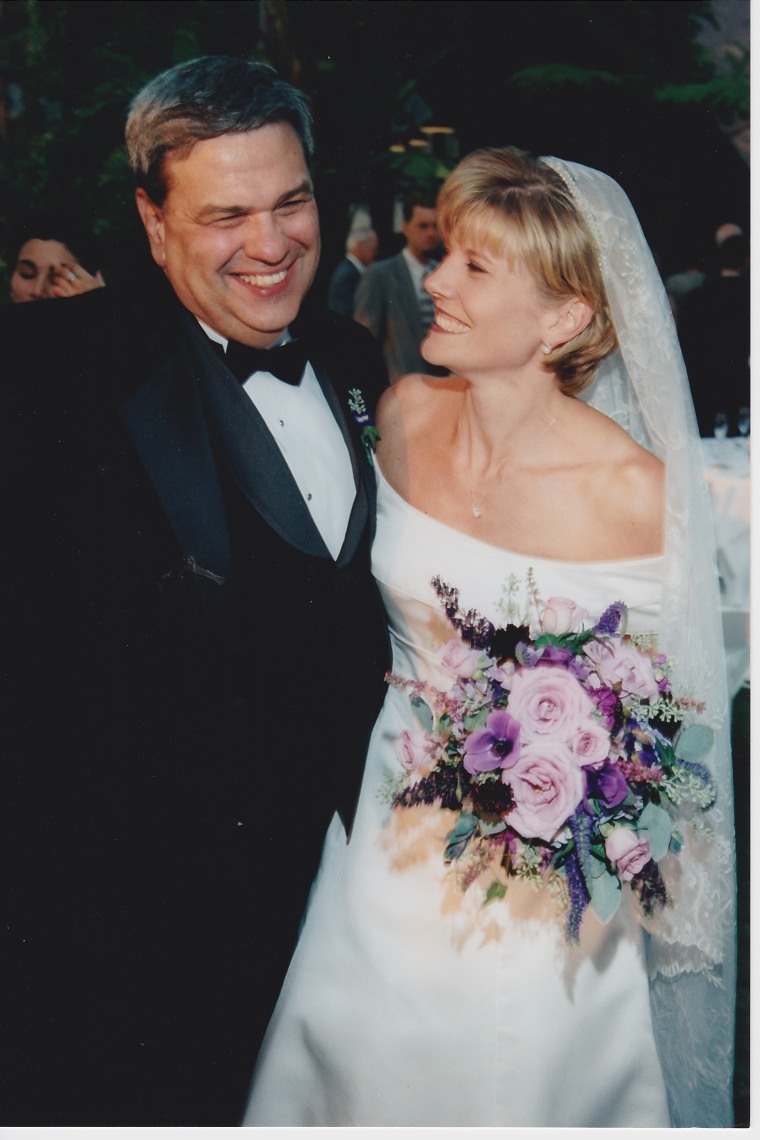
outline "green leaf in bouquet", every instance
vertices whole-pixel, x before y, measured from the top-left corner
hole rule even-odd
[[[478,825],[478,818],[473,813],[461,812],[458,818],[455,827],[446,837],[445,861],[450,862],[459,858],[464,852]]]
[[[432,732],[434,725],[434,720],[433,713],[429,705],[421,697],[415,696],[410,696],[410,702],[416,717],[423,731],[428,732]]]
[[[672,832],[672,822],[669,813],[664,809],[650,802],[646,806],[642,812],[636,826],[637,834],[642,837],[647,837],[652,857],[656,862],[663,858],[669,849]]]
[[[675,743],[675,753],[679,759],[689,762],[699,762],[709,753],[713,746],[714,740],[714,732],[708,725],[694,724],[683,730],[679,735]]]
[[[620,904],[621,898],[621,887],[617,876],[609,872],[605,863],[593,857],[584,868],[584,878],[589,892],[591,908],[601,923],[606,924],[613,918]]]
[[[501,833],[502,831],[506,830],[506,824],[502,819],[492,823],[487,822],[486,820],[480,819],[479,822],[479,829],[482,836],[486,837]]]
[[[487,890],[484,901],[484,905],[495,899],[500,899],[504,898],[507,892],[507,888],[502,884],[496,881],[493,881]]]
[[[466,729],[469,732],[485,727],[491,709],[488,707],[484,707],[475,713],[469,713],[463,718],[463,722]]]

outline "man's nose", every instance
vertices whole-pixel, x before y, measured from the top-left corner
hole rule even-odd
[[[246,219],[242,248],[245,256],[250,259],[272,265],[280,263],[286,255],[289,247],[288,239],[282,231],[274,215],[261,213]]]

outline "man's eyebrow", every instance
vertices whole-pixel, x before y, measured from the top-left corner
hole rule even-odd
[[[197,216],[197,220],[204,220],[222,216],[245,215],[251,212],[251,207],[240,204],[219,205],[210,202],[200,210]],[[271,209],[275,210],[301,194],[313,195],[313,189],[310,179],[305,179],[301,184],[283,193],[275,202]]]
[[[291,190],[284,193],[276,203],[275,208],[283,204],[293,198],[302,194],[313,195],[313,188],[310,178],[305,178],[299,185]]]

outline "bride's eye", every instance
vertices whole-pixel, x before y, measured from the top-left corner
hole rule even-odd
[[[471,258],[466,264],[467,269],[472,271],[481,273],[485,273],[486,271],[483,267],[473,260]]]

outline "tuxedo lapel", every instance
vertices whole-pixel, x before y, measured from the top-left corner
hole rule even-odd
[[[309,555],[330,558],[330,553],[305,503],[289,468],[263,419],[240,385],[231,375],[214,349],[212,343],[192,318],[182,313],[194,373],[214,445],[231,476],[253,507],[288,544]]]
[[[348,393],[337,389],[330,380],[316,351],[309,359],[328,405],[340,428],[350,456],[356,493],[343,544],[337,560],[338,567],[348,564],[354,554],[366,527],[370,507],[369,502],[367,472],[369,468],[361,441],[357,444],[355,425],[347,418]]]
[[[186,560],[193,559],[199,570],[226,580],[231,570],[231,546],[214,454],[197,385],[192,382],[189,361],[181,349],[152,378],[125,401],[120,408],[121,418],[159,497],[172,529]]]
[[[177,345],[164,365],[120,406],[121,417],[159,497],[186,560],[193,558],[200,568],[225,579],[232,570],[231,540],[216,462],[220,460],[254,509],[289,545],[311,556],[332,558],[280,450],[263,419],[238,382],[232,378],[207,336],[183,309],[177,314],[180,334]],[[353,558],[372,512],[374,481],[358,428],[349,413],[348,390],[355,377],[354,362],[337,358],[325,342],[304,330],[305,347],[327,404],[339,426],[350,455],[356,493],[337,566],[344,566]]]

